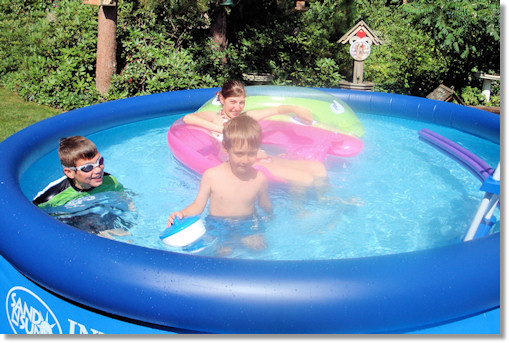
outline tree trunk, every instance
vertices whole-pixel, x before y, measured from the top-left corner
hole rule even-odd
[[[227,45],[227,39],[226,35],[227,29],[227,23],[225,10],[223,8],[219,8],[217,12],[216,20],[211,27],[211,33],[214,39],[213,44],[215,45],[212,47],[221,51],[224,51]]]
[[[104,95],[108,92],[113,74],[116,73],[116,69],[117,65],[116,60],[116,35],[117,13],[117,6],[99,6],[98,25],[97,53],[96,68],[96,87],[99,92]]]

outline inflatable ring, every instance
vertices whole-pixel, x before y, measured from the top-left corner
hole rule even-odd
[[[282,105],[296,105],[309,109],[313,115],[315,121],[311,126],[316,127],[357,137],[362,137],[364,134],[364,127],[351,108],[344,102],[328,93],[315,89],[299,87],[279,86],[248,86],[246,89],[246,98],[245,111],[254,110]],[[221,105],[216,96],[201,106],[196,112],[209,111],[217,111],[221,109]],[[267,119],[287,122],[292,121],[293,117],[286,115],[276,115]]]
[[[344,134],[339,131],[355,131],[356,136],[365,133],[362,125],[348,105],[328,94],[318,90],[293,87],[257,86],[246,88],[247,92],[257,94],[246,98],[246,110],[251,110],[284,105],[297,105],[310,109],[315,120],[313,124],[309,125],[298,123],[289,115],[276,115],[260,122],[263,132],[263,149],[270,149],[275,146],[278,156],[289,159],[301,159],[322,161],[328,154],[343,157],[350,157],[358,154],[364,148],[361,140],[353,135]],[[186,125],[180,118],[170,128],[168,132],[168,143],[171,151],[177,160],[192,170],[200,174],[206,170],[221,163],[226,160],[226,156],[218,139],[213,137],[208,130],[191,125]],[[221,104],[214,97],[200,107],[196,112],[209,111],[217,111],[221,110]],[[254,166],[265,173],[270,181],[287,182],[272,175],[260,165]],[[288,96],[291,88],[293,94],[299,97]],[[271,93],[276,96],[257,95]]]

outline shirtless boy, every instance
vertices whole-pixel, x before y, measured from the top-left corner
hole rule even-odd
[[[172,225],[176,217],[181,219],[187,217],[201,214],[209,200],[209,214],[216,217],[235,218],[247,217],[254,215],[256,200],[259,207],[269,213],[273,212],[268,193],[268,182],[266,176],[261,172],[253,168],[261,142],[262,136],[261,127],[256,120],[246,115],[241,115],[230,120],[225,124],[222,143],[230,159],[220,165],[209,169],[203,174],[197,196],[192,204],[180,211],[173,212],[169,217],[167,226]],[[253,237],[246,237],[243,242],[256,249],[263,248],[259,246],[253,247]]]

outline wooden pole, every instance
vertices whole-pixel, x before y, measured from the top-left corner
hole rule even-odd
[[[96,66],[96,89],[103,95],[107,93],[111,84],[112,77],[116,71],[117,64],[116,61],[116,36],[117,14],[117,6],[103,6],[99,6],[98,23],[97,55]]]
[[[364,62],[362,61],[360,61],[354,60],[353,79],[353,83],[356,84],[362,84],[363,82],[363,66]]]

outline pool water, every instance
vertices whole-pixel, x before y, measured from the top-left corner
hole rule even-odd
[[[241,240],[244,235],[233,234],[228,225],[210,227],[200,241],[185,249],[168,247],[159,238],[159,234],[164,230],[169,213],[183,208],[192,202],[198,190],[200,176],[186,168],[175,159],[169,150],[166,137],[168,128],[179,116],[169,116],[132,123],[89,135],[105,158],[105,170],[113,175],[130,191],[136,210],[135,222],[129,229],[132,235],[114,238],[121,241],[150,248],[205,255],[257,259],[292,260],[353,258],[407,252],[458,243],[466,232],[483,196],[478,179],[455,161],[419,139],[417,132],[423,128],[433,130],[471,151],[495,168],[500,158],[500,145],[452,129],[410,120],[364,113],[357,113],[367,132],[363,135],[364,148],[359,155],[350,158],[328,157],[324,162],[329,172],[330,186],[323,192],[309,191],[296,195],[283,185],[271,185],[269,192],[274,210],[273,217],[265,218],[262,211],[254,233],[259,243],[255,249]],[[31,199],[50,182],[62,176],[56,150],[37,161],[22,177],[21,186],[26,196]],[[201,218],[207,218],[207,209]],[[500,216],[498,209],[495,215]]]

